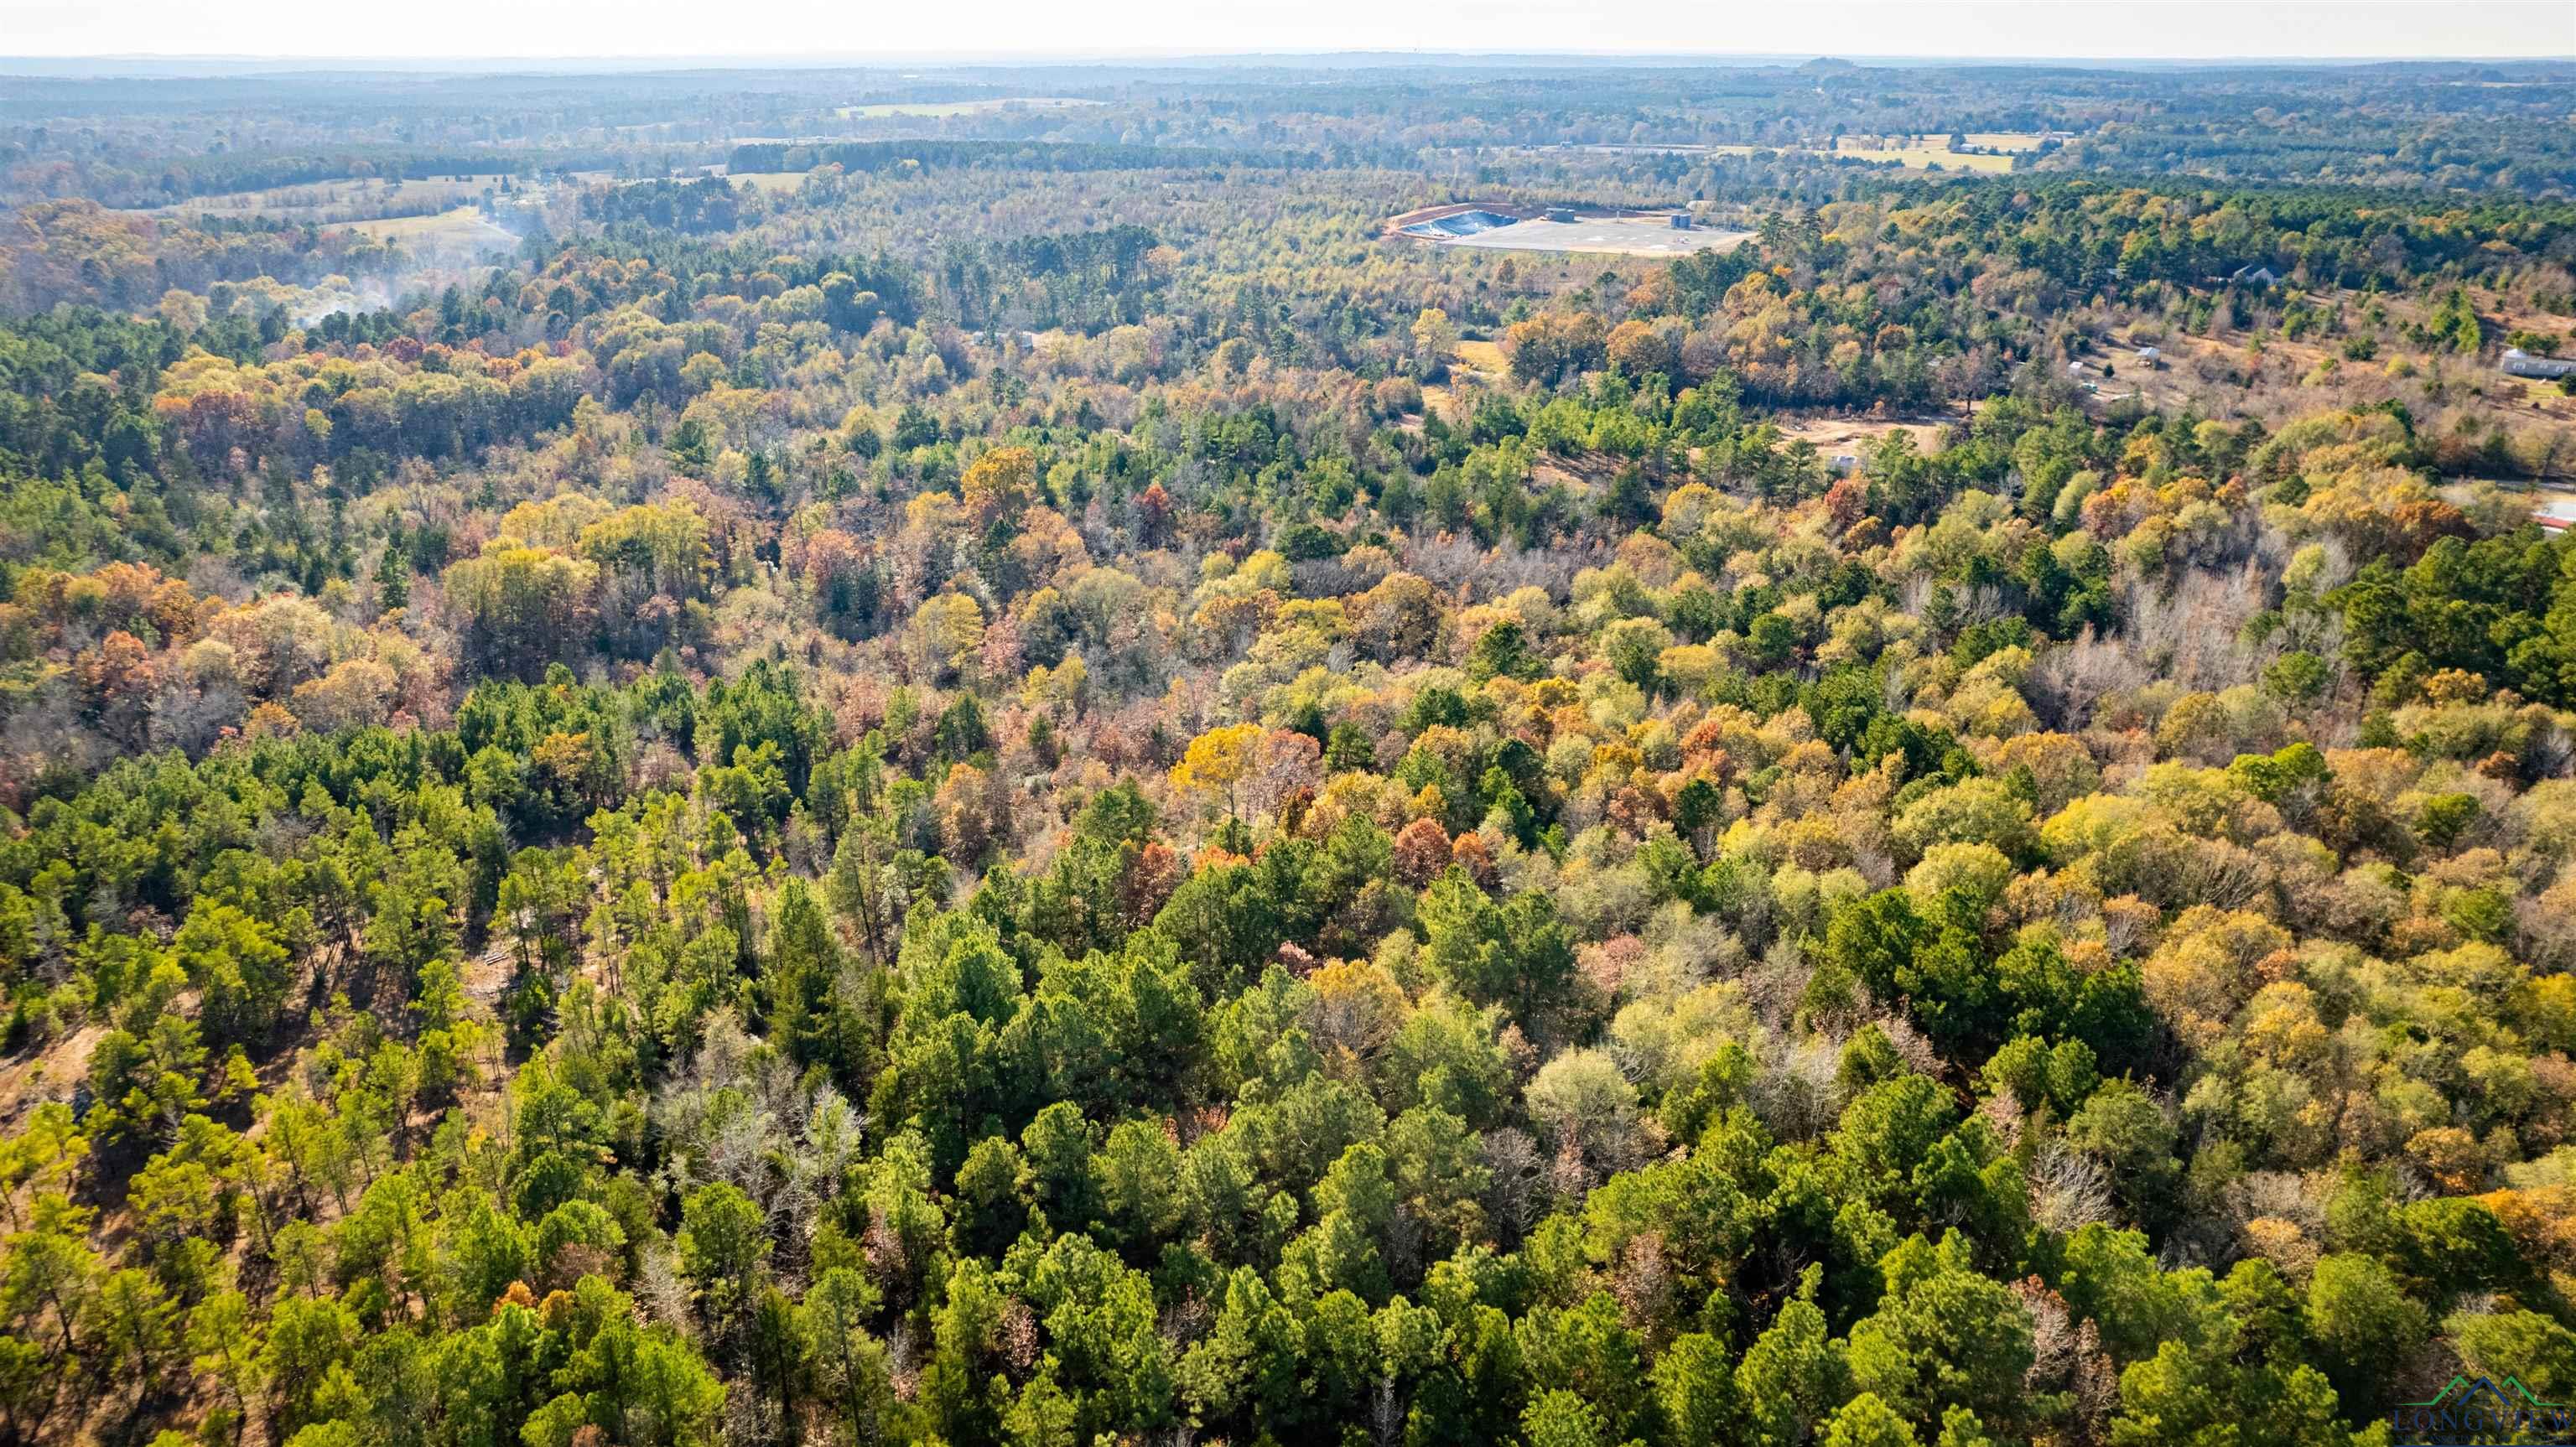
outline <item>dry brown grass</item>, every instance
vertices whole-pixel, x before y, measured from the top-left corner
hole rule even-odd
[[[1912,434],[1918,447],[1928,452],[1944,422],[1937,420],[1909,419],[1861,419],[1827,416],[1779,416],[1769,418],[1780,429],[1784,442],[1805,441],[1829,456],[1838,453],[1856,453],[1873,445],[1886,436],[1900,431]]]
[[[478,207],[469,205],[431,215],[401,217],[351,223],[345,228],[382,240],[398,241],[416,251],[496,251],[516,248],[517,237],[489,221]]]
[[[1976,170],[1990,172],[2010,172],[2014,163],[2010,155],[1951,153],[1946,138],[1894,137],[1863,138],[1847,136],[1838,139],[1836,151],[1839,156],[1873,162],[1894,162],[1913,169]],[[1889,143],[1874,146],[1864,143],[1872,139]]]

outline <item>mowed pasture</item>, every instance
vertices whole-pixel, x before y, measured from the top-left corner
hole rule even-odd
[[[1946,138],[1883,137],[1865,138],[1846,136],[1838,138],[1835,153],[1839,157],[1877,163],[1893,162],[1909,168],[2009,172],[2015,163],[2012,155],[1950,151]]]
[[[1963,137],[1969,146],[1986,150],[2017,152],[2036,150],[2050,138],[2046,134],[2027,132],[1966,132]]]

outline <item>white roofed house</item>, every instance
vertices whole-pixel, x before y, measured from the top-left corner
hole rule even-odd
[[[2533,355],[2520,348],[2509,348],[2502,354],[2501,369],[2508,376],[2545,380],[2561,380],[2576,374],[2576,360]]]

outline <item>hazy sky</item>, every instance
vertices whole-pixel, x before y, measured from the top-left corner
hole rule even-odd
[[[679,60],[1041,57],[1287,51],[1378,50],[2126,58],[2554,56],[2576,55],[2576,0],[1860,0],[1398,0],[1231,0],[980,0],[967,4],[885,3],[879,0],[187,0],[0,0],[0,56],[187,55],[434,58],[649,57]]]

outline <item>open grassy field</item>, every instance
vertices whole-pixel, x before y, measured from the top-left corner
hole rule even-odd
[[[877,119],[901,117],[939,119],[1013,109],[1042,110],[1063,109],[1105,104],[1097,100],[1056,97],[1013,97],[1007,98],[941,102],[886,102],[839,107],[836,114],[843,119]]]
[[[492,253],[516,249],[518,237],[490,221],[477,206],[464,205],[431,215],[399,217],[349,223],[346,228],[382,240],[398,241],[414,251]]]
[[[1806,441],[1827,457],[1863,454],[1885,436],[1899,431],[1911,433],[1919,449],[1929,452],[1943,422],[1936,419],[1893,420],[1821,416],[1797,417],[1784,415],[1771,419],[1779,426],[1784,442]]]
[[[1676,256],[1704,250],[1727,250],[1743,243],[1753,233],[1707,229],[1676,230],[1662,217],[1593,216],[1569,223],[1530,219],[1433,244],[1508,251],[1579,252],[1645,256]]]
[[[1897,137],[1861,138],[1846,136],[1838,138],[1836,155],[1872,162],[1895,162],[1910,168],[2010,172],[2014,162],[2010,155],[1954,153],[1949,150],[1946,138],[1919,138]],[[1872,139],[1891,144],[1867,145]]]
[[[1991,150],[2014,152],[2036,150],[2047,138],[2041,133],[2019,132],[1972,132],[1964,134],[1968,145]]]
[[[764,192],[792,192],[797,190],[807,178],[805,172],[745,172],[729,174],[728,179],[734,182],[744,183]]]
[[[1498,342],[1488,340],[1460,340],[1450,353],[1448,385],[1428,384],[1424,386],[1424,416],[1437,416],[1455,426],[1466,419],[1469,404],[1458,395],[1463,387],[1472,395],[1476,389],[1500,382],[1508,373],[1508,363]]]

